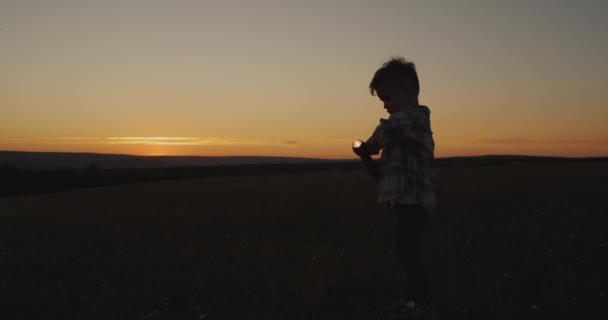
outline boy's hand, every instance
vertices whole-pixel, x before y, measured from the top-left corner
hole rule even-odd
[[[366,144],[361,140],[356,140],[355,142],[354,140],[352,147],[355,154],[362,158],[367,157],[369,157],[369,151]]]

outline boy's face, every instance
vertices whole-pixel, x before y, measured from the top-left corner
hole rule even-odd
[[[383,84],[376,89],[376,93],[378,97],[383,103],[385,108],[389,114],[391,114],[400,108],[408,105],[412,103],[411,90],[406,87],[400,87],[390,84]]]

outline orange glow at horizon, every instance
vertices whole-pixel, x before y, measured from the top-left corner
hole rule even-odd
[[[239,138],[161,137],[143,137],[51,137],[0,139],[0,150],[15,151],[62,152],[85,152],[114,154],[184,156],[275,156],[338,159],[346,159],[357,158],[352,152],[352,141],[347,139],[335,139],[302,141],[284,140],[258,140]],[[435,157],[469,156],[494,154],[501,155],[524,155],[582,157],[603,156],[608,154],[608,140],[566,140],[484,139],[456,142],[436,143]]]

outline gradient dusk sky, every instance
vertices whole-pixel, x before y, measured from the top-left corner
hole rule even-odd
[[[367,139],[385,112],[379,100],[369,94],[368,85],[375,70],[390,57],[399,55],[416,62],[421,84],[420,103],[430,107],[437,157],[491,154],[512,154],[577,156],[608,156],[608,1],[228,1],[134,1],[0,0],[0,150],[90,152],[150,155],[258,155],[333,158],[354,158],[350,145],[355,138]]]

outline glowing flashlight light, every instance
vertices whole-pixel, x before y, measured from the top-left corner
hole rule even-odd
[[[352,144],[352,147],[355,149],[360,148],[363,143],[363,141],[359,139],[355,140]]]

